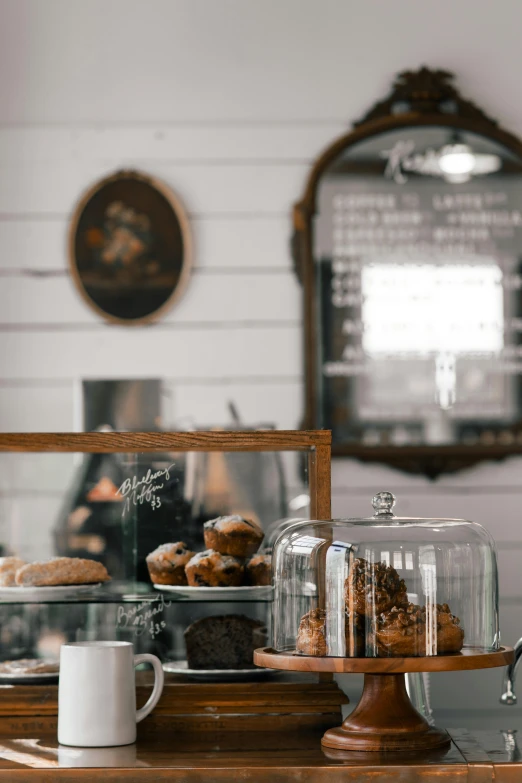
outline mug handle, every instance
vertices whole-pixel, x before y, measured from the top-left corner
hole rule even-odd
[[[136,724],[142,720],[154,709],[160,698],[163,690],[164,682],[164,674],[161,662],[155,655],[149,654],[140,654],[134,656],[134,667],[144,663],[150,663],[153,667],[155,675],[154,687],[151,695],[146,703],[143,707],[136,711]]]

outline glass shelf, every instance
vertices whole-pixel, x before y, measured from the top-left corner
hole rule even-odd
[[[263,589],[229,588],[231,594],[227,595],[227,589],[207,590],[198,588],[177,592],[153,590],[150,584],[117,582],[109,586],[78,592],[71,586],[71,590],[64,593],[61,589],[54,594],[48,589],[39,594],[39,588],[13,589],[12,594],[9,588],[0,588],[0,604],[72,604],[137,603],[148,602],[169,605],[174,602],[205,603],[271,603],[273,599],[273,589],[268,586]]]

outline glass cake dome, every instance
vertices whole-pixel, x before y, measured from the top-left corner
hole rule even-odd
[[[275,543],[273,557],[274,583],[274,647],[277,652],[294,651],[299,655],[350,657],[405,657],[450,655],[469,647],[484,652],[497,651],[500,645],[498,622],[498,578],[495,545],[489,533],[479,524],[459,519],[401,518],[393,514],[394,496],[389,492],[380,492],[373,499],[374,516],[368,518],[322,521],[299,521],[284,529]]]

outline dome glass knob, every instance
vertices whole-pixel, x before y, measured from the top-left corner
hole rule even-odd
[[[372,500],[372,504],[374,511],[374,515],[377,517],[393,517],[393,508],[395,504],[395,497],[390,491],[382,491],[375,495]]]

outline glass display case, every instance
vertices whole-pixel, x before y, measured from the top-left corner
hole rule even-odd
[[[498,580],[495,546],[490,534],[481,526],[467,520],[401,518],[393,514],[394,496],[388,492],[381,492],[373,498],[374,516],[369,518],[295,523],[284,531],[274,547],[275,594],[274,617],[274,646],[278,651],[293,650],[304,655],[354,657],[429,656],[457,653],[465,647],[491,652],[498,649],[500,642],[498,620]]]
[[[271,558],[264,533],[274,521],[287,513],[285,490],[310,494],[310,513],[326,519],[330,514],[330,435],[324,432],[213,432],[170,433],[0,434],[1,489],[0,512],[0,681],[30,682],[56,678],[60,646],[65,642],[89,640],[125,640],[133,642],[137,652],[153,652],[161,658],[167,670],[201,677],[224,670],[223,678],[254,669],[252,651],[271,639]]]

